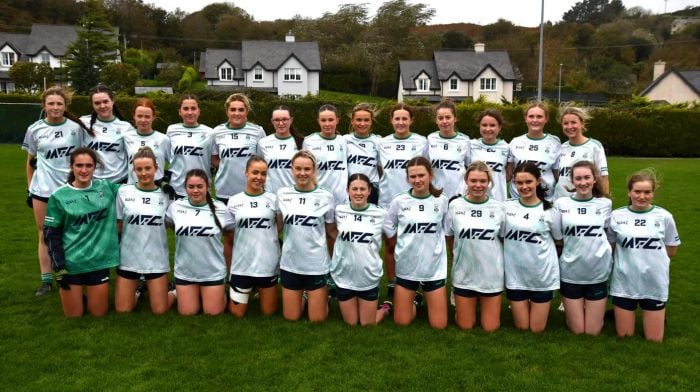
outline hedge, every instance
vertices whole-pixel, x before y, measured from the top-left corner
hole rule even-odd
[[[700,129],[700,108],[647,107],[622,109],[596,108],[591,113],[593,117],[587,124],[587,135],[601,141],[605,147],[608,155],[628,156],[681,157],[700,157],[700,151],[694,132]],[[269,121],[272,108],[283,103],[292,108],[295,128],[305,134],[317,131],[316,117],[318,108],[326,102],[314,97],[308,97],[297,100],[286,100],[250,91],[254,109],[249,115],[249,121],[262,125],[269,134],[273,129]],[[206,93],[202,94],[200,122],[213,127],[226,121],[223,103],[228,93]],[[502,113],[505,121],[501,137],[507,141],[526,131],[523,116],[524,105],[495,105]],[[155,129],[164,131],[169,124],[181,121],[178,115],[178,97],[160,96],[153,99],[159,113],[154,125]],[[478,127],[473,119],[477,113],[491,105],[481,102],[458,104],[458,129],[472,137],[478,137]],[[0,143],[21,143],[26,127],[38,119],[34,111],[26,119],[10,121],[2,120],[2,124],[15,123],[14,127],[4,127],[0,129]],[[415,120],[412,128],[415,132],[425,135],[438,129],[432,119],[432,108],[426,104],[417,103],[414,107]],[[24,95],[0,95],[0,113],[21,116],[20,112],[11,106],[2,105],[3,102],[39,102],[39,97]],[[379,107],[373,131],[383,136],[392,132],[389,117],[390,103]],[[349,128],[349,114],[355,103],[348,102],[332,102],[342,114],[338,130],[342,133],[347,133]],[[90,109],[87,96],[75,96],[69,110],[79,115],[89,113]],[[566,140],[557,121],[557,107],[552,105],[550,119],[545,130]],[[117,97],[116,103],[129,121],[135,97]]]

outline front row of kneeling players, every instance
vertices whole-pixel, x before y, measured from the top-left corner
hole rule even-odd
[[[327,273],[335,280],[341,313],[347,324],[376,324],[393,310],[390,301],[378,306],[379,283],[383,273],[379,252],[383,235],[396,238],[396,286],[393,299],[394,322],[403,325],[412,323],[420,303],[425,302],[431,327],[444,329],[448,323],[447,284],[447,250],[453,250],[452,282],[457,326],[470,329],[477,323],[477,304],[481,305],[480,324],[488,332],[500,328],[501,292],[506,291],[516,328],[544,331],[555,289],[560,289],[568,327],[575,333],[597,334],[602,330],[613,252],[608,241],[615,242],[615,260],[610,287],[618,335],[633,335],[636,306],[643,308],[645,337],[662,341],[669,282],[669,260],[680,243],[672,216],[665,210],[652,204],[656,183],[652,173],[636,172],[628,182],[630,205],[611,212],[611,200],[602,197],[596,167],[586,160],[575,164],[570,175],[576,193],[551,204],[545,199],[539,169],[529,162],[515,167],[513,181],[520,197],[503,203],[489,198],[490,170],[483,162],[472,162],[465,175],[467,194],[450,202],[433,186],[431,162],[420,156],[409,161],[405,174],[411,189],[394,197],[387,211],[367,202],[372,186],[365,174],[350,175],[347,188],[350,203],[336,206],[331,192],[317,186],[315,157],[304,149],[292,158],[293,186],[281,188],[275,195],[264,190],[268,164],[258,156],[247,162],[245,191],[230,198],[227,205],[211,199],[207,174],[199,169],[188,172],[185,184],[187,197],[171,202],[155,183],[156,157],[148,147],[134,155],[133,166],[138,183],[121,186],[92,178],[99,161],[92,149],[78,148],[70,157],[70,180],[49,198],[44,234],[56,274],[65,315],[83,315],[83,287],[86,291],[88,312],[100,316],[107,313],[109,269],[118,265],[115,298],[117,312],[135,308],[140,275],[146,278],[152,312],[165,313],[176,300],[180,314],[219,314],[225,310],[242,317],[255,290],[263,315],[277,312],[278,279],[282,286],[282,312],[285,319],[298,320],[306,307],[310,321],[323,321],[328,315]],[[168,290],[169,265],[166,226],[172,227],[176,237],[174,282],[176,290]],[[228,272],[221,241],[222,233],[235,231],[232,260]],[[229,302],[225,292],[226,273],[230,272]],[[121,245],[117,241],[117,224],[121,232]],[[284,233],[280,250],[278,229]]]

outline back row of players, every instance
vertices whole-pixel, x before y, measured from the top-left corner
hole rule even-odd
[[[66,98],[59,89],[49,90],[43,95],[47,118],[29,127],[23,148],[29,152],[28,177],[40,235],[48,197],[65,179],[70,168],[65,157],[78,145],[86,145],[95,150],[104,167],[94,175],[117,183],[127,181],[127,164],[133,165],[133,156],[139,148],[149,146],[155,153],[158,169],[156,180],[168,183],[180,197],[187,196],[184,179],[192,169],[218,168],[214,182],[218,198],[224,202],[246,189],[246,167],[248,159],[257,152],[265,159],[267,180],[265,190],[274,193],[299,181],[292,174],[292,158],[300,148],[311,152],[318,169],[318,185],[331,191],[333,205],[345,204],[348,199],[348,173],[365,173],[373,194],[395,219],[393,229],[398,229],[398,221],[412,206],[398,207],[408,179],[412,187],[408,203],[415,198],[408,162],[418,156],[430,156],[427,172],[428,184],[444,190],[445,202],[434,203],[432,215],[446,217],[447,198],[460,194],[470,195],[465,169],[470,162],[483,161],[488,165],[488,200],[497,201],[506,199],[506,183],[511,180],[513,168],[536,167],[532,174],[545,192],[537,199],[546,204],[556,196],[571,195],[571,167],[578,160],[594,161],[590,175],[600,187],[600,196],[608,194],[607,166],[603,149],[599,142],[583,136],[586,113],[578,108],[567,108],[562,115],[563,130],[570,140],[562,145],[557,137],[543,133],[548,118],[546,107],[535,103],[525,110],[528,134],[513,139],[510,145],[497,138],[503,120],[497,111],[486,110],[477,117],[482,138],[473,140],[456,131],[455,106],[449,102],[438,103],[435,113],[439,130],[426,138],[410,131],[412,113],[409,107],[398,103],[389,113],[395,133],[383,138],[371,134],[373,111],[368,105],[357,105],[351,115],[352,133],[340,138],[335,134],[340,115],[332,105],[322,105],[318,115],[320,131],[302,139],[292,127],[293,117],[288,107],[278,107],[272,112],[273,135],[266,136],[262,128],[247,121],[250,105],[245,95],[233,94],[224,104],[229,121],[212,130],[198,123],[199,107],[196,97],[184,96],[180,105],[181,124],[170,125],[165,136],[151,129],[157,110],[146,98],[138,100],[134,109],[135,130],[127,123],[116,119],[112,92],[100,86],[90,95],[95,113],[82,119],[82,124],[67,122]],[[415,235],[400,236],[397,251],[403,251],[399,265],[406,268],[406,257],[414,259],[414,271],[395,273],[393,251],[396,246],[396,231],[386,230],[387,238],[386,273],[391,283],[397,277],[398,288],[395,298],[405,296],[410,304],[419,282],[426,294],[431,324],[437,327],[446,325],[447,309],[435,311],[430,293],[445,285],[440,263],[431,266],[430,277],[413,276],[426,264],[424,250],[440,251],[436,244],[422,243],[421,249],[413,248],[421,236],[436,228],[428,224],[424,227],[416,221],[398,231]],[[554,252],[554,265],[535,279],[545,279],[544,286],[521,283],[506,284],[509,299],[526,304],[524,318],[516,316],[516,326],[538,330],[544,329],[552,290],[559,288],[559,270]],[[545,234],[531,230],[529,210],[525,210],[522,230],[496,232],[521,242],[540,245],[532,253],[520,248],[520,256],[539,268],[538,261],[551,256],[545,241],[532,239]],[[396,302],[395,320],[409,323],[415,313],[404,308],[405,301]],[[42,280],[46,283],[46,269],[50,280],[51,265],[43,259],[41,240],[39,253],[42,266]],[[604,265],[611,255],[602,245],[596,255]],[[607,218],[604,200],[601,206],[589,209],[593,214]],[[511,181],[511,197],[519,197],[521,191],[517,181]],[[463,238],[487,235],[464,227]],[[489,330],[494,328],[484,324],[484,309],[487,296],[481,296],[482,325]],[[595,326],[580,331],[597,333],[602,325],[602,316]],[[669,246],[675,227],[661,240]],[[654,294],[654,300],[665,302],[668,294]],[[538,303],[546,303],[546,313],[535,311]],[[550,222],[546,214],[539,214],[539,224]],[[578,249],[582,254],[591,248],[585,241]],[[489,218],[499,222],[496,212],[489,210]],[[579,215],[586,215],[587,207],[576,208]],[[36,171],[32,168],[31,159],[38,158]],[[469,326],[469,322],[458,318],[458,325]],[[644,299],[636,293],[628,294],[635,299]],[[137,181],[132,173],[128,183]],[[443,280],[441,287],[430,286]],[[76,126],[85,128],[87,136]],[[446,229],[441,223],[439,233]],[[230,259],[230,248],[225,259]],[[666,264],[666,291],[668,277]]]

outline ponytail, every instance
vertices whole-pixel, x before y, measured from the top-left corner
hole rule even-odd
[[[513,172],[513,182],[516,174],[522,172],[529,173],[538,180],[542,179],[541,178],[541,171],[535,164],[531,162],[526,161],[521,163],[516,166]],[[536,195],[540,200],[543,204],[543,209],[546,210],[552,208],[552,203],[546,199],[546,195],[547,189],[541,180],[536,188]]]
[[[287,111],[289,115],[291,122],[289,128],[290,133],[294,139],[297,151],[302,150],[303,146],[304,136],[298,131],[294,128],[293,121],[293,116],[291,110],[288,106],[284,105],[279,105],[273,108],[272,112],[279,110],[283,111]]]
[[[124,118],[116,105],[114,98],[114,94],[112,90],[106,86],[102,84],[98,84],[89,91],[89,98],[91,106],[92,104],[92,99],[95,94],[100,93],[104,93],[108,95],[113,104],[112,111],[113,115],[119,119],[124,121]],[[93,108],[92,110],[89,128],[90,129],[86,131],[92,136],[94,136],[94,131],[93,127],[96,122],[97,118],[97,114]]]
[[[222,224],[221,223],[216,214],[216,208],[212,198],[208,190],[207,189],[206,196],[206,200],[211,212],[216,225],[219,229],[219,230],[223,230]]]
[[[192,169],[187,172],[185,179],[185,184],[187,184],[188,179],[192,177],[198,177],[203,179],[207,187],[206,196],[206,202],[209,207],[216,225],[220,230],[223,230],[223,227],[216,214],[216,208],[213,200],[208,189],[210,185],[208,177],[205,171],[201,169]]]

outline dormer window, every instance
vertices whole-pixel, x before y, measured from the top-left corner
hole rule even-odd
[[[426,77],[421,77],[416,80],[416,85],[418,93],[419,92],[428,92],[430,88],[430,79]]]
[[[220,80],[225,81],[232,81],[234,72],[233,73],[233,68],[226,66],[224,66],[220,68]]]
[[[258,66],[259,67],[255,67],[254,70],[253,80],[257,82],[262,82],[263,80],[263,71],[262,67]]]
[[[3,52],[0,61],[1,66],[9,67],[15,64],[15,53],[13,52]]]
[[[459,80],[455,77],[454,77],[449,80],[449,91],[458,91],[459,87]]]

